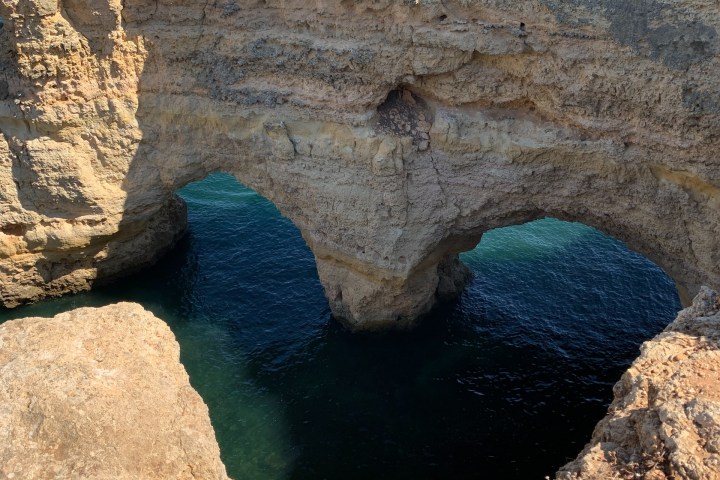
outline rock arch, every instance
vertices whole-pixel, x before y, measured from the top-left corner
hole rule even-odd
[[[334,313],[354,329],[409,325],[440,298],[462,287],[464,275],[455,255],[475,245],[485,230],[549,215],[585,223],[619,238],[663,267],[690,296],[703,284],[720,288],[720,170],[718,166],[720,103],[715,72],[720,68],[719,9],[697,10],[692,2],[650,3],[644,11],[623,11],[611,2],[531,2],[523,6],[503,1],[483,6],[464,1],[240,2],[105,0],[100,7],[82,0],[0,1],[0,65],[5,73],[0,95],[0,297],[5,306],[87,288],[152,261],[184,229],[184,211],[172,193],[182,185],[217,170],[227,171],[267,198],[297,224],[316,257],[320,277]]]

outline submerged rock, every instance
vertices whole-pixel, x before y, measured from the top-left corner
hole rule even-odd
[[[710,480],[720,478],[720,300],[718,294],[704,287],[690,307],[680,312],[676,320],[660,334],[642,346],[641,353],[614,388],[615,399],[609,408],[608,414],[596,427],[590,442],[576,460],[564,466],[557,475],[558,480],[597,479],[703,479]]]
[[[228,479],[205,404],[190,384],[188,376],[179,360],[179,346],[167,325],[136,304],[120,303],[102,308],[82,308],[50,318],[25,318],[0,325],[0,478],[30,479],[47,478],[178,479]]]

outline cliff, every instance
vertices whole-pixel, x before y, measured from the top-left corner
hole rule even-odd
[[[26,318],[0,324],[0,477],[22,479],[57,478],[168,479],[227,479],[205,404],[190,384],[188,376],[179,360],[179,346],[167,325],[137,304],[121,303],[101,308],[82,308],[50,318]]]
[[[690,307],[680,312],[676,320],[655,338],[643,344],[641,353],[614,388],[614,399],[605,418],[598,423],[590,442],[576,460],[563,467],[557,476],[558,480],[604,480],[640,478],[650,480],[679,479],[694,479],[711,480],[720,478],[720,297],[714,292],[704,288]]]
[[[440,298],[457,293],[466,277],[456,253],[473,248],[486,230],[549,216],[586,223],[620,239],[661,266],[676,282],[686,300],[705,285],[720,289],[720,136],[719,51],[720,6],[696,0],[631,2],[615,1],[420,0],[416,1],[192,0],[0,0],[0,267],[0,301],[7,306],[84,289],[150,263],[172,244],[185,227],[184,206],[173,195],[178,188],[213,171],[227,171],[275,203],[300,229],[317,260],[318,272],[334,315],[353,329],[410,326]]]

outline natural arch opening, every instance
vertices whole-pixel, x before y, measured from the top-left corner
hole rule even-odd
[[[580,450],[610,399],[612,385],[636,354],[639,343],[659,331],[671,318],[678,304],[664,305],[636,280],[616,290],[626,301],[604,304],[590,302],[603,300],[599,277],[612,282],[648,262],[590,227],[549,220],[488,232],[478,248],[462,256],[476,274],[458,301],[438,308],[415,331],[357,336],[334,324],[315,269],[314,259],[295,226],[270,203],[226,174],[214,174],[179,191],[188,205],[189,234],[170,254],[149,270],[89,293],[52,300],[6,312],[15,316],[50,314],[76,306],[104,304],[121,300],[138,301],[169,323],[181,344],[182,358],[194,386],[206,401],[231,478],[475,478],[479,470],[491,478],[539,478],[550,474]],[[646,281],[657,278],[665,282],[664,296],[673,297],[672,283],[652,265]],[[550,282],[563,274],[578,277],[561,287]],[[567,264],[572,259],[585,261],[585,271],[578,272],[578,262]]]
[[[550,329],[542,340],[552,343],[552,348],[567,348],[568,338],[576,343],[578,348],[587,349],[590,343],[606,338],[604,355],[609,362],[618,354],[617,348],[634,348],[648,338],[648,325],[665,326],[682,306],[673,280],[655,264],[640,254],[629,249],[623,242],[581,223],[563,221],[553,218],[545,218],[523,224],[487,231],[475,249],[461,254],[460,258],[474,273],[473,280],[462,294],[461,302],[482,305],[482,314],[487,318],[515,318],[532,332],[532,323],[537,319]],[[584,328],[577,328],[574,318],[585,319]]]
[[[226,274],[237,255],[215,251],[218,267],[202,266],[202,256],[192,274],[207,286],[200,290],[221,299],[214,314],[201,313],[210,302],[198,297],[190,320],[200,332],[183,340],[184,360],[195,385],[208,403],[230,475],[240,478],[475,478],[480,468],[491,478],[533,478],[551,474],[581,449],[611,398],[611,386],[636,354],[638,345],[668,323],[679,306],[676,299],[659,314],[657,296],[638,296],[638,274],[649,282],[661,278],[668,298],[674,296],[673,284],[662,272],[618,242],[589,227],[550,219],[532,223],[488,232],[478,248],[462,256],[476,274],[459,301],[437,309],[415,331],[367,336],[352,335],[332,321],[312,266],[313,256],[307,248],[285,249],[293,254],[266,263],[259,251],[249,248],[248,254],[258,256],[252,269],[261,279],[273,278],[284,291],[280,296],[265,286],[246,283],[258,300],[247,306],[255,311],[241,318],[223,286],[246,273]],[[196,209],[216,201],[241,200],[247,221],[256,224],[260,245],[302,242],[293,224],[280,218],[269,203],[243,188],[232,194],[225,189],[235,182],[226,176],[224,188],[216,188],[214,176],[186,188],[191,238],[205,249],[218,219],[224,228],[235,226],[219,211],[211,217]],[[626,279],[616,292],[627,297],[618,302],[596,290],[601,280]],[[565,272],[576,272],[574,296],[547,281]],[[218,241],[234,248],[249,236],[232,234],[230,229]],[[497,282],[514,269],[516,280],[512,292]],[[543,296],[538,285],[545,285],[542,313],[532,302]],[[583,258],[588,264],[584,274],[574,270]],[[495,298],[477,295],[479,291],[494,293]],[[203,279],[202,271],[217,273]]]
[[[295,226],[270,203],[226,174],[214,174],[179,191],[188,204],[189,237],[170,260],[184,266],[167,274],[193,288],[174,317],[186,367],[209,408],[229,473],[236,478],[407,478],[474,478],[481,467],[490,478],[533,478],[551,474],[581,449],[611,398],[611,387],[634,358],[640,343],[660,331],[680,307],[672,281],[656,266],[611,237],[585,225],[549,219],[488,231],[475,249],[460,256],[475,274],[458,301],[439,306],[415,331],[368,336],[352,335],[332,321],[315,268],[314,258]]]

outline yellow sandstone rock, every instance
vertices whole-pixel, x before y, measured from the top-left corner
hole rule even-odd
[[[167,325],[137,304],[120,303],[102,308],[82,308],[50,318],[26,318],[0,324],[0,477],[9,479],[73,478],[114,479],[227,479],[205,404],[190,384],[188,376],[179,360],[179,346]]]
[[[643,344],[641,354],[614,387],[615,398],[608,411],[608,415],[596,425],[592,439],[576,460],[563,467],[557,476],[558,480],[604,480],[641,478],[646,480],[687,479],[713,480],[720,478],[720,297],[710,289],[703,288],[690,307],[680,312],[676,320],[655,338]]]
[[[297,0],[270,1],[0,0],[0,210],[0,302],[7,306],[81,290],[154,261],[185,229],[185,214],[175,190],[214,171],[227,171],[275,203],[299,228],[316,257],[319,273],[334,315],[354,329],[408,327],[463,277],[456,253],[473,247],[487,230],[549,216],[586,223],[620,239],[661,266],[675,280],[686,301],[704,285],[720,289],[720,170],[719,5],[694,0],[633,2],[576,0],[572,1],[365,0],[324,2]]]

